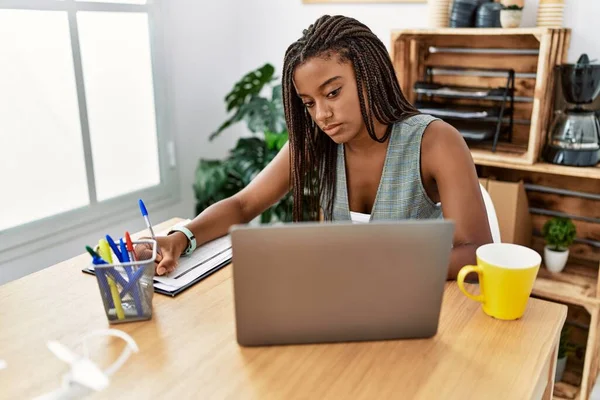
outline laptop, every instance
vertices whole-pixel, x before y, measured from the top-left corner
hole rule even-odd
[[[358,224],[349,222],[311,223],[297,223],[258,226],[240,225],[231,228],[234,302],[237,342],[243,346],[255,346],[421,338],[429,338],[437,333],[440,311],[452,246],[454,222],[446,220],[409,220]]]

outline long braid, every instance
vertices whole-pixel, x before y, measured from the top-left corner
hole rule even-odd
[[[370,137],[379,142],[385,142],[391,133],[391,125],[419,112],[407,101],[402,92],[385,45],[368,27],[353,18],[325,15],[305,29],[301,38],[289,46],[285,54],[282,81],[282,92],[286,122],[289,133],[290,157],[290,176],[293,194],[293,221],[317,220],[322,205],[325,219],[332,220],[336,180],[337,146],[312,120],[296,91],[293,82],[293,75],[295,68],[313,57],[328,57],[336,53],[343,62],[351,62],[355,71],[361,113]],[[381,138],[376,137],[374,119],[388,126],[385,135]]]

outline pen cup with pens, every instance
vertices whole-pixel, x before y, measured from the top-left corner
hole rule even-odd
[[[114,324],[152,319],[153,280],[155,272],[154,262],[157,255],[157,242],[152,239],[132,241],[127,234],[128,241],[126,250],[121,239],[122,250],[116,258],[119,262],[113,264],[110,249],[119,251],[108,235],[106,240],[101,240],[95,250],[87,249],[93,257],[94,268],[102,300],[109,323]],[[133,252],[133,246],[138,244],[150,244],[152,248],[151,258],[138,260]]]

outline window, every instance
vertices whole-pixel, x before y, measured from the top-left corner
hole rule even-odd
[[[176,186],[173,146],[167,132],[164,87],[158,31],[156,24],[157,5],[145,0],[0,0],[0,192],[0,255],[33,240],[41,240],[62,230],[66,231],[124,211],[136,212],[136,199],[141,197],[154,203],[173,200]]]

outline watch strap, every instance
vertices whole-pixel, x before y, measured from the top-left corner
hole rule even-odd
[[[180,227],[176,227],[169,231],[168,235],[175,232],[180,232],[184,234],[188,239],[188,245],[184,251],[182,252],[182,256],[186,256],[191,254],[196,249],[197,245],[196,239],[193,233],[187,228],[182,226]]]

